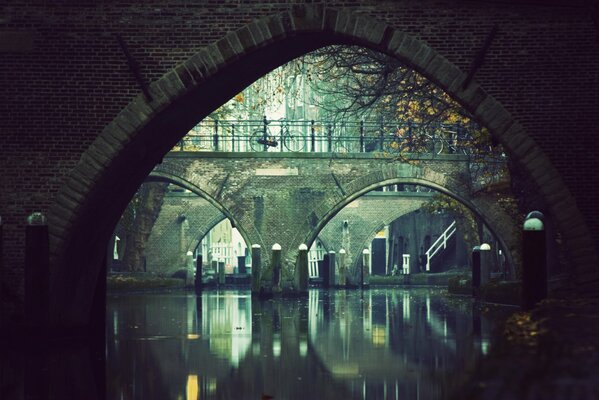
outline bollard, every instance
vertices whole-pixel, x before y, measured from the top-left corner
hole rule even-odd
[[[346,252],[343,248],[339,250],[339,285],[342,286],[346,286],[347,283],[346,278],[346,270],[345,266],[346,258]]]
[[[336,255],[335,251],[330,251],[329,254],[329,266],[328,270],[329,274],[329,287],[334,287],[336,284]]]
[[[226,281],[225,278],[225,263],[224,259],[219,259],[218,264],[218,281],[219,285],[224,285]]]
[[[273,289],[279,287],[280,287],[281,269],[281,246],[276,242],[272,247],[272,255],[271,259],[272,265],[272,285]]]
[[[201,293],[202,291],[202,283],[203,285],[202,276],[202,265],[203,259],[202,254],[198,254],[196,259],[196,263],[195,276],[194,285],[196,293]]]
[[[190,286],[194,285],[194,277],[193,275],[194,267],[193,252],[189,251],[187,251],[186,256],[186,279],[185,286]]]
[[[211,262],[211,268],[214,274],[214,278],[216,283],[218,283],[218,260],[214,259]]]
[[[322,268],[319,272],[319,274],[322,279],[322,285],[325,289],[330,287],[329,258],[329,254],[328,253],[323,255],[322,264],[321,262]]]
[[[537,211],[529,213],[524,223],[523,227],[522,276],[522,308],[525,310],[531,310],[536,304],[547,296],[547,272],[546,249],[546,239],[545,228],[543,220],[543,214]]]
[[[480,284],[483,285],[487,283],[490,279],[491,267],[491,247],[488,243],[484,243],[480,245],[480,253],[479,251],[480,259]]]
[[[4,298],[3,288],[4,284],[4,280],[3,257],[3,232],[2,219],[0,215],[0,299]]]
[[[298,291],[302,294],[307,294],[308,288],[308,248],[306,244],[302,244],[299,246],[298,263]]]
[[[251,264],[252,272],[251,270],[252,278],[252,293],[256,294],[260,292],[261,270],[261,246],[257,244],[253,244],[251,252]]]
[[[370,252],[368,249],[364,249],[362,253],[362,263],[361,284],[362,288],[369,285],[370,267]]]
[[[479,290],[481,282],[481,276],[480,253],[480,246],[475,246],[472,251],[472,295],[477,298],[479,294]]]
[[[25,244],[25,310],[26,320],[29,325],[38,326],[43,325],[46,321],[48,312],[49,290],[49,243],[48,228],[45,216],[39,212],[34,212],[27,218],[27,222]],[[62,288],[62,290],[70,290],[73,288]]]

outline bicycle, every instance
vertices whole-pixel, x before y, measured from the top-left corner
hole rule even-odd
[[[278,147],[282,152],[284,147],[287,151],[296,152],[302,151],[305,149],[306,143],[305,139],[301,132],[290,129],[291,125],[283,119],[279,121],[279,125],[280,131],[278,136],[271,134],[269,125],[274,121],[268,121],[265,116],[263,120],[263,125],[262,129],[257,130],[252,133],[250,137],[250,148],[254,151],[268,151],[272,148]],[[278,146],[282,142],[282,147]]]

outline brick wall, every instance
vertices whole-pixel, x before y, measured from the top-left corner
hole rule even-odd
[[[258,18],[287,9],[293,1],[205,1],[195,4],[188,1],[159,1],[79,2],[65,0],[51,3],[22,2],[5,4],[0,9],[0,85],[2,92],[0,130],[2,136],[0,150],[0,212],[4,226],[4,280],[22,293],[23,237],[25,217],[34,210],[47,212],[57,193],[85,150],[107,124],[140,92],[116,39],[116,34],[121,34],[134,58],[139,62],[142,76],[146,82],[153,82],[206,45]],[[468,71],[471,61],[493,25],[498,25],[498,33],[476,77],[481,86],[501,104],[539,145],[563,179],[591,230],[594,242],[599,236],[599,213],[594,196],[599,170],[593,148],[599,125],[599,67],[599,43],[591,13],[576,2],[554,1],[548,7],[542,2],[518,5],[453,1],[333,1],[326,2],[328,7],[353,10],[373,17],[422,40],[464,71]]]
[[[148,272],[160,274],[169,276],[179,270],[186,268],[186,251],[193,251],[200,241],[218,222],[222,221],[225,217],[220,211],[206,200],[195,195],[176,195],[170,194],[165,197],[164,202],[150,236],[148,240],[148,245],[145,252]],[[185,222],[180,219],[184,214]]]

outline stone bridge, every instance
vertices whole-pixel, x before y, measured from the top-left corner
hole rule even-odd
[[[220,210],[204,198],[191,193],[181,193],[171,192],[166,195],[160,212],[150,235],[146,249],[147,271],[168,275],[186,267],[186,252],[194,250],[209,231],[226,217]],[[398,218],[418,209],[431,197],[432,193],[426,192],[381,192],[373,191],[351,202],[331,219],[327,225],[320,231],[318,237],[326,249],[337,251],[342,248],[346,249],[350,270],[358,263],[363,248],[367,247],[378,231]],[[345,229],[343,223],[347,220],[348,224]],[[245,243],[250,247],[252,243]]]
[[[552,7],[538,1],[527,1],[507,6],[502,2],[490,2],[483,7],[466,2],[392,1],[271,2],[267,0],[239,2],[223,8],[222,2],[207,2],[196,8],[180,2],[165,2],[168,14],[149,2],[126,1],[73,7],[65,2],[60,4],[21,2],[5,10],[7,35],[3,35],[1,64],[7,101],[3,103],[1,158],[0,205],[4,233],[2,279],[9,300],[1,300],[4,315],[23,316],[25,231],[26,217],[36,210],[47,214],[51,260],[49,318],[59,326],[88,326],[94,305],[102,304],[102,274],[108,241],[129,200],[154,166],[197,123],[252,82],[279,65],[315,49],[332,44],[356,45],[382,52],[419,72],[464,107],[502,146],[519,171],[520,184],[527,189],[517,193],[521,214],[539,208],[559,233],[567,263],[562,271],[568,274],[568,289],[578,296],[597,296],[599,277],[597,245],[599,238],[599,212],[595,195],[599,172],[599,160],[593,151],[599,120],[597,108],[599,44],[590,8],[579,1],[555,0]],[[141,67],[141,80],[134,79],[115,37],[122,31],[134,57]],[[472,63],[494,25],[500,29],[482,64]],[[464,15],[457,28],[455,15]]]
[[[329,221],[345,206],[363,194],[378,187],[394,184],[416,184],[430,187],[458,199],[472,210],[498,238],[511,258],[517,246],[513,232],[515,228],[506,212],[495,202],[484,200],[472,194],[467,181],[469,166],[467,157],[455,155],[422,156],[409,162],[402,162],[380,153],[354,154],[282,153],[198,153],[176,152],[167,154],[151,173],[149,179],[175,183],[207,199],[232,221],[249,244],[259,244],[264,250],[265,267],[263,277],[263,287],[267,287],[270,274],[269,252],[273,244],[278,243],[282,246],[283,271],[282,287],[292,289],[298,246],[303,243],[310,245]]]

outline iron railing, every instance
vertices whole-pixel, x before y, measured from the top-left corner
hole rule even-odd
[[[205,120],[198,124],[179,142],[174,151],[260,152],[296,152],[349,153],[383,152],[392,153],[465,154],[488,149],[476,149],[481,146],[473,137],[474,125],[465,126],[458,124],[420,124],[407,121],[379,121],[333,122],[310,120],[269,120],[265,117],[260,120]]]

